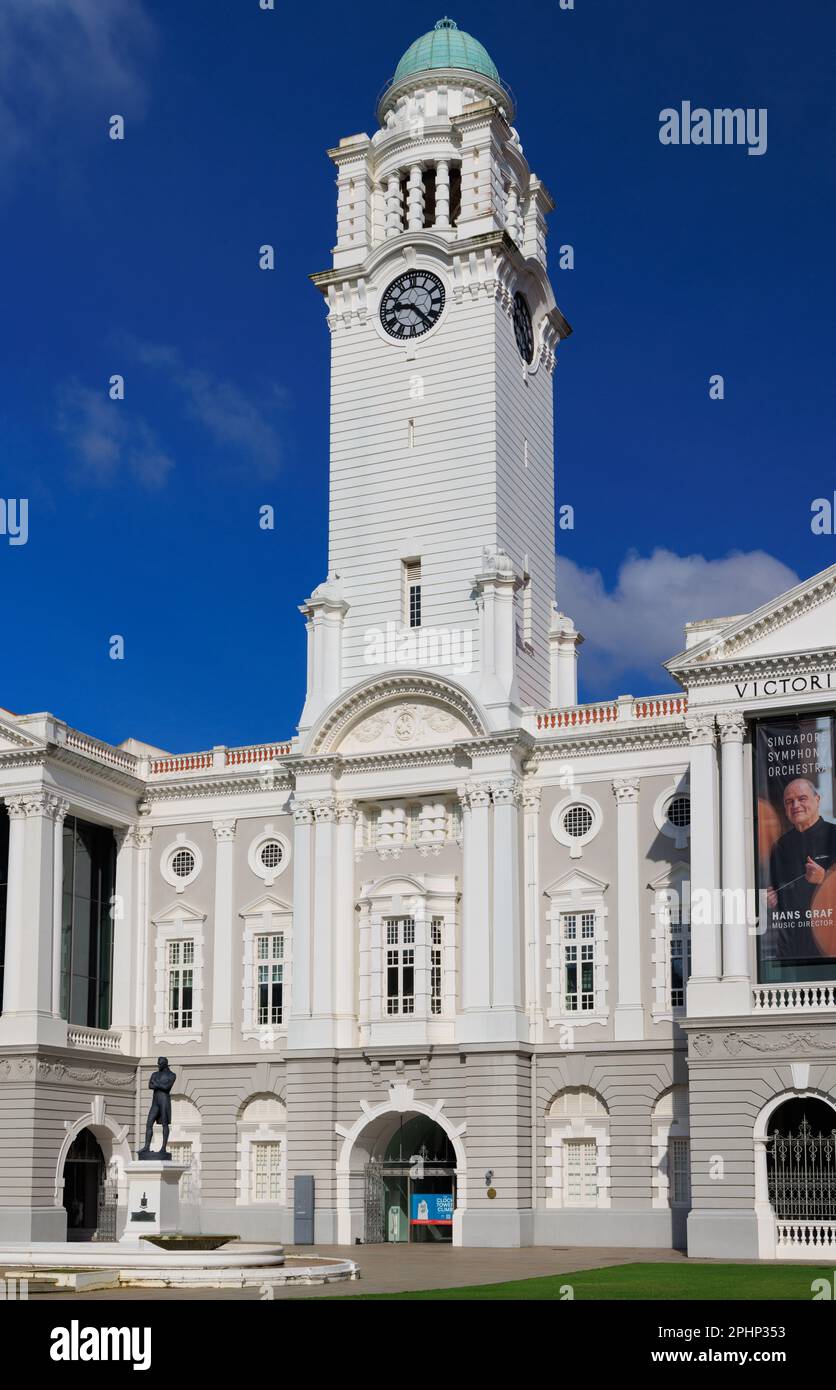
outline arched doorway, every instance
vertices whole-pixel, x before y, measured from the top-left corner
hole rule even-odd
[[[802,1221],[833,1221],[836,1217],[836,1111],[830,1104],[814,1096],[790,1097],[774,1110],[768,1121],[766,1144],[766,1164],[769,1202],[776,1217],[783,1220]]]
[[[100,1199],[104,1187],[106,1170],[104,1155],[95,1136],[89,1128],[84,1128],[74,1139],[67,1153],[64,1166],[63,1204],[67,1212],[67,1240],[72,1241],[88,1241],[93,1239],[97,1229]]]
[[[452,1241],[453,1217],[456,1200],[456,1155],[449,1137],[438,1123],[426,1115],[401,1113],[389,1117],[390,1122],[379,1131],[371,1145],[364,1175],[364,1239],[366,1243],[448,1243]]]

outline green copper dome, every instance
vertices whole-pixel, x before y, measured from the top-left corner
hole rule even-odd
[[[470,35],[458,29],[455,21],[445,17],[437,22],[433,30],[416,40],[408,49],[399,62],[392,81],[396,83],[415,74],[434,69],[457,68],[479,73],[500,85],[499,72],[483,45]]]

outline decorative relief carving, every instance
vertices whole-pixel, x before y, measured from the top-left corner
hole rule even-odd
[[[714,715],[702,713],[686,716],[685,725],[687,730],[689,742],[692,746],[707,745],[713,746],[716,742],[716,724]]]
[[[340,752],[347,754],[410,747],[434,746],[440,743],[450,743],[473,736],[471,731],[463,721],[442,707],[418,702],[401,702],[375,711],[353,727],[340,744]]]
[[[636,777],[620,777],[613,780],[612,785],[613,793],[619,806],[638,802],[639,797],[640,779]]]
[[[84,1069],[68,1066],[63,1063],[38,1060],[29,1056],[3,1057],[0,1061],[0,1081],[40,1080],[71,1081],[88,1085],[126,1088],[135,1086],[135,1075],[132,1069],[124,1073],[109,1072],[102,1068]]]
[[[736,1030],[725,1034],[698,1033],[692,1036],[691,1049],[700,1057],[716,1056],[721,1047],[729,1057],[737,1057],[746,1050],[767,1054],[808,1052],[815,1053],[836,1051],[836,1035],[797,1030],[742,1031]]]

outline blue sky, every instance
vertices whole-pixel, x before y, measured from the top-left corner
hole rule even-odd
[[[328,265],[335,227],[335,180],[324,150],[345,135],[373,128],[375,99],[406,47],[441,15],[423,3],[286,6],[265,12],[250,0],[6,0],[0,18],[0,214],[5,228],[2,285],[4,362],[0,385],[0,497],[29,499],[29,543],[13,547],[0,535],[4,638],[0,660],[0,704],[17,711],[46,709],[112,742],[133,735],[174,751],[290,737],[304,691],[304,627],[296,606],[326,573],[328,338],[321,299],[306,277]],[[836,559],[836,539],[810,532],[812,499],[834,495],[834,113],[831,72],[836,13],[818,0],[712,0],[675,7],[661,0],[575,0],[575,8],[468,1],[451,14],[485,44],[518,99],[517,123],[529,161],[556,197],[551,243],[575,246],[575,269],[553,271],[558,300],[575,330],[557,366],[557,501],[575,507],[575,530],[558,534],[558,597],[583,628],[582,695],[655,693],[671,686],[658,661],[678,649],[685,619],[743,611]],[[768,151],[758,158],[739,147],[662,147],[659,110],[682,103],[768,108]],[[126,375],[126,399],[114,410],[106,395],[111,373]],[[277,270],[259,272],[256,253],[263,242],[276,244]],[[125,141],[107,138],[112,113],[126,117]],[[258,507],[275,506],[275,531],[258,529]],[[725,400],[708,399],[711,374],[724,374]],[[125,660],[109,659],[110,635],[125,637]]]

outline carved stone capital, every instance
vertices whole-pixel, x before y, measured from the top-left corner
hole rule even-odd
[[[639,777],[620,777],[613,779],[612,788],[618,806],[637,803],[639,798],[640,781]]]
[[[314,813],[317,824],[325,824],[334,823],[337,817],[337,807],[336,798],[332,796],[323,798],[314,803]]]
[[[689,743],[693,746],[716,746],[716,722],[713,714],[701,713],[687,716],[685,722]]]
[[[212,830],[217,843],[229,843],[234,841],[236,830],[236,820],[233,818],[214,820],[212,823]]]
[[[500,781],[491,783],[490,789],[494,806],[519,806],[521,799],[520,783],[514,778],[507,778]]]
[[[542,791],[540,787],[524,786],[522,792],[522,802],[525,813],[539,812],[541,804]]]
[[[309,826],[313,824],[314,818],[314,811],[312,805],[305,803],[298,803],[293,808],[293,816],[295,825],[300,826]]]
[[[717,714],[717,722],[719,727],[721,743],[743,743],[746,731],[746,723],[743,715],[735,711]]]
[[[10,820],[21,820],[25,818],[27,813],[27,798],[24,796],[5,797],[5,809]]]
[[[337,823],[343,825],[356,823],[359,815],[359,809],[353,801],[340,799],[336,803],[336,815]]]

